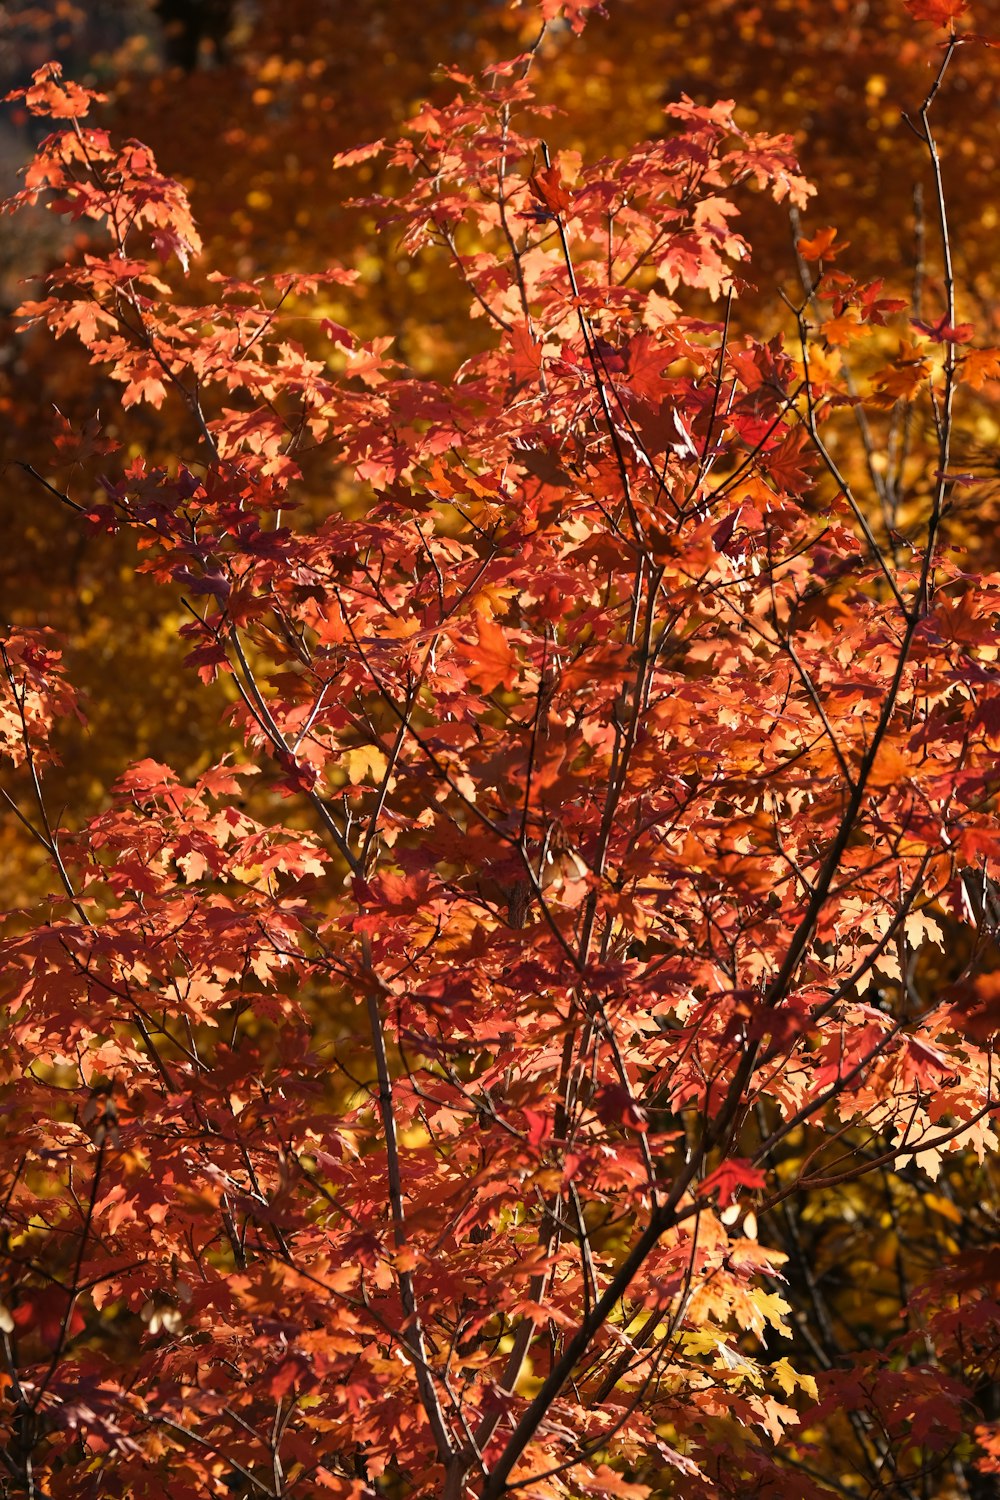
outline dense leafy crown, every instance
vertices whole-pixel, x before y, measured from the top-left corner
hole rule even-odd
[[[770,309],[786,335],[753,338],[738,327],[749,253],[737,212],[753,193],[802,211],[811,197],[786,138],[746,132],[729,105],[670,101],[661,134],[614,161],[548,150],[528,51],[417,114],[399,140],[341,156],[345,168],[380,155],[393,189],[367,202],[407,256],[442,255],[462,283],[482,346],[447,380],[416,375],[383,336],[362,338],[314,308],[333,287],[346,299],[355,271],[206,280],[185,193],[134,140],[118,146],[92,121],[94,95],[43,67],[22,102],[54,122],[12,207],[42,198],[93,232],[23,313],[82,344],[131,406],[183,412],[188,434],[171,461],[118,458],[100,423],[62,429],[48,497],[76,531],[129,533],[150,581],[185,597],[188,662],[206,684],[223,677],[246,751],[187,784],[155,760],[132,765],[91,820],[63,832],[44,792],[62,721],[79,710],[55,641],[43,628],[5,631],[0,746],[11,765],[9,804],[50,861],[56,888],[42,909],[12,913],[4,938],[3,1338],[10,1491],[42,1496],[368,1495],[786,1495],[838,1476],[817,1434],[841,1422],[865,1460],[910,1487],[969,1442],[975,1392],[997,1353],[996,1310],[980,1270],[960,1262],[914,1297],[920,1318],[851,1366],[802,1358],[785,1285],[798,1204],[875,1174],[934,1185],[946,1157],[994,1149],[996,985],[990,974],[1000,701],[996,640],[1000,577],[977,571],[952,524],[954,407],[1000,376],[1000,357],[957,320],[944,189],[936,261],[918,306],[838,267],[832,229],[798,240],[799,295]],[[951,0],[910,0],[913,17],[949,27],[938,83],[966,38]],[[318,507],[308,479],[333,454],[345,503]],[[913,119],[935,171],[934,88]],[[594,4],[546,4],[543,21],[580,27]],[[964,955],[943,981],[942,931]]]

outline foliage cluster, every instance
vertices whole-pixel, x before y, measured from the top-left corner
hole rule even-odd
[[[996,1148],[998,617],[988,488],[964,446],[1000,381],[988,272],[961,215],[964,164],[944,161],[936,122],[959,78],[984,93],[995,53],[955,0],[907,0],[894,17],[906,67],[930,66],[907,120],[923,165],[886,201],[885,249],[903,245],[898,193],[919,183],[911,278],[887,278],[816,219],[793,141],[726,103],[673,93],[650,137],[614,155],[569,144],[545,78],[550,42],[599,48],[597,5],[546,0],[532,11],[477,8],[521,50],[477,73],[460,69],[396,131],[334,159],[355,184],[361,250],[322,270],[259,265],[247,244],[212,269],[185,189],[144,145],[103,128],[100,96],[45,64],[13,102],[46,130],[10,209],[46,202],[81,235],[20,312],[35,357],[101,383],[100,411],[62,413],[49,456],[23,456],[22,476],[107,591],[121,558],[185,654],[190,697],[227,716],[219,754],[193,772],[143,757],[76,818],[59,812],[60,755],[87,709],[44,612],[3,629],[0,735],[11,825],[44,874],[3,927],[2,1343],[6,1492],[33,1496],[525,1496],[984,1495],[1000,1465]],[[399,330],[372,288],[370,225],[418,285]],[[314,75],[294,57],[261,67],[271,99]],[[748,226],[771,226],[751,274]]]

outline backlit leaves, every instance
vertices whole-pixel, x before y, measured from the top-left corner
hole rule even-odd
[[[801,1335],[802,1225],[829,1213],[840,1237],[889,1194],[876,1268],[904,1279],[921,1207],[948,1233],[949,1167],[995,1150],[992,866],[995,862],[997,579],[941,545],[950,478],[907,472],[949,458],[951,372],[976,388],[996,372],[941,306],[901,326],[904,300],[832,263],[833,230],[799,237],[804,299],[766,342],[739,323],[749,245],[735,224],[752,193],[802,209],[811,195],[786,137],[746,131],[732,102],[670,104],[663,132],[611,162],[550,150],[524,58],[420,107],[396,139],[339,164],[389,163],[364,202],[408,258],[448,268],[482,338],[440,379],[410,368],[399,331],[352,333],[346,271],[194,280],[199,241],[185,195],[143,147],[72,128],[45,139],[15,209],[42,195],[92,234],[23,314],[84,351],[118,389],[124,460],[98,427],[59,433],[68,524],[133,537],[136,565],[158,597],[184,599],[179,635],[196,676],[221,680],[246,759],[186,776],[147,756],[63,828],[44,787],[61,720],[76,711],[57,646],[42,630],[7,631],[0,741],[13,772],[9,804],[50,875],[52,893],[3,929],[3,1187],[12,1474],[51,1493],[249,1490],[452,1496],[650,1494],[666,1474],[679,1494],[799,1493],[817,1425],[858,1414],[861,1468],[876,1430],[907,1473],[948,1454],[966,1427],[980,1376],[953,1302],[926,1292],[941,1358],[903,1342],[826,1348],[827,1312]],[[74,121],[87,102],[42,69],[24,104]],[[870,484],[861,502],[838,464],[854,420]],[[141,457],[143,426],[170,421],[179,437],[169,460]],[[316,455],[334,455],[338,489],[317,503]],[[75,499],[78,470],[98,457],[101,499]],[[544,7],[574,29],[594,6]],[[938,422],[937,447],[899,407]],[[24,1401],[46,1419],[24,1437]]]

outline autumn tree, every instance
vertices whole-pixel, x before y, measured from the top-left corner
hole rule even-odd
[[[315,354],[320,317],[345,322],[366,339],[392,334],[397,355],[418,373],[445,376],[488,339],[487,320],[473,317],[444,258],[402,256],[396,238],[377,232],[377,212],[347,208],[343,200],[393,188],[377,157],[346,168],[331,186],[329,158],[363,140],[393,136],[422,99],[446,104],[452,88],[442,62],[469,74],[538,40],[539,18],[531,7],[434,0],[407,7],[394,0],[254,0],[254,5],[158,8],[147,0],[61,0],[58,6],[14,4],[0,23],[0,88],[23,83],[32,68],[58,54],[70,76],[108,91],[101,121],[119,137],[141,138],[189,189],[206,253],[193,268],[192,296],[210,298],[199,276],[213,268],[241,278],[322,267],[332,255],[360,273],[349,300],[332,286],[299,308],[295,334]],[[804,172],[819,189],[799,227],[802,236],[835,222],[850,245],[851,268],[870,279],[902,271],[909,292],[932,227],[926,153],[901,114],[925,93],[934,33],[929,21],[915,25],[898,0],[670,0],[617,0],[578,34],[556,16],[539,45],[533,79],[540,99],[558,108],[545,125],[551,149],[579,150],[587,160],[626,153],[637,139],[663,131],[662,104],[685,93],[700,105],[731,97],[742,129],[793,133]],[[10,358],[0,366],[0,451],[10,503],[0,515],[0,588],[9,617],[26,624],[43,618],[66,636],[67,666],[90,699],[92,735],[78,737],[51,782],[52,797],[71,806],[93,801],[138,751],[167,759],[184,775],[196,775],[233,744],[221,721],[225,696],[201,693],[180,673],[175,641],[184,606],[130,586],[133,557],[123,537],[67,544],[54,515],[40,506],[24,461],[51,474],[54,408],[79,427],[100,411],[107,435],[135,444],[151,461],[167,462],[185,440],[167,412],[118,422],[113,382],[66,343],[56,361],[40,337],[9,342]],[[963,231],[953,246],[967,307],[989,342],[995,325],[995,53],[983,47],[963,51],[962,67],[935,103],[936,138],[953,171],[948,191]],[[799,293],[790,213],[772,210],[762,194],[741,203],[758,286]],[[0,244],[1,297],[8,310],[24,297],[17,278],[44,266],[47,246],[38,244],[42,216],[22,216]],[[962,411],[960,469],[990,474],[998,433],[990,404]],[[303,475],[299,499],[318,512],[350,500],[337,468],[320,449]],[[0,831],[0,872],[13,893],[36,892],[34,863],[17,830]],[[991,509],[966,542],[991,567],[996,497],[979,488],[976,513]],[[775,329],[773,296],[741,302],[740,325],[768,338]],[[852,439],[839,456],[853,481],[859,447]],[[28,122],[20,126],[21,150],[40,132]],[[182,73],[174,45],[199,66]]]
[[[259,1494],[530,1495],[974,1495],[999,1464],[989,1396],[1000,1348],[985,1161],[994,1147],[995,921],[998,576],[969,566],[954,433],[1000,372],[1000,356],[961,305],[949,195],[934,120],[966,57],[989,52],[951,0],[908,0],[934,63],[925,95],[905,103],[931,182],[919,298],[855,268],[831,227],[797,237],[790,286],[750,285],[739,212],[803,213],[812,194],[787,137],[745,129],[729,104],[672,98],[657,134],[616,159],[556,149],[541,85],[546,23],[582,28],[591,4],[543,5],[532,47],[420,109],[397,139],[340,155],[345,171],[377,162],[389,185],[359,205],[407,259],[447,269],[482,331],[468,357],[438,378],[407,366],[390,338],[323,314],[303,332],[309,298],[350,300],[356,266],[254,276],[207,268],[185,191],[136,140],[113,141],[91,92],[42,67],[18,103],[52,125],[11,207],[46,200],[90,235],[21,311],[26,323],[78,344],[118,398],[114,422],[63,423],[50,464],[27,475],[76,546],[128,546],[151,598],[182,598],[190,680],[226,699],[245,748],[193,778],[141,759],[92,807],[62,812],[49,793],[65,726],[84,710],[48,629],[11,624],[2,648],[7,807],[49,871],[46,900],[10,913],[4,933],[3,1345],[7,1492],[34,1496]],[[860,1274],[893,1273],[898,1323],[874,1328],[830,1286],[822,1225],[847,1225],[882,1200],[891,1255],[868,1241]],[[905,1239],[928,1212],[961,1229],[949,1261],[917,1277]],[[330,470],[334,504],[316,505],[317,476]]]

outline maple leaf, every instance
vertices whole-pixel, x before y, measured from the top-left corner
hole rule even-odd
[[[963,344],[969,342],[975,332],[974,324],[965,323],[954,327],[948,325],[946,318],[942,317],[937,324],[930,324],[924,321],[916,319],[911,319],[911,325],[929,337],[935,342],[947,342],[955,344]]]
[[[341,762],[346,768],[349,782],[356,785],[367,778],[378,781],[384,773],[388,764],[388,758],[378,746],[361,746],[345,751],[341,758]]]
[[[71,81],[62,84],[63,67],[57,62],[48,62],[32,74],[32,84],[29,88],[12,91],[5,96],[6,101],[22,99],[33,114],[67,120],[78,119],[86,115],[94,102],[104,102],[107,96],[87,89]]]
[[[842,347],[851,343],[857,335],[861,325],[853,309],[849,309],[839,315],[825,320],[820,327],[825,343],[834,347]]]
[[[867,285],[855,289],[861,320],[875,326],[885,326],[886,316],[902,310],[907,306],[905,300],[900,298],[885,298],[880,295],[884,283],[884,279],[880,278]]]
[[[607,1464],[598,1464],[592,1474],[581,1478],[579,1487],[586,1493],[593,1493],[598,1496],[611,1495],[621,1500],[646,1500],[652,1492],[651,1486],[627,1480]]]
[[[509,690],[516,682],[519,672],[518,661],[502,628],[489,615],[477,614],[475,621],[477,639],[475,643],[459,641],[455,648],[458,655],[466,659],[468,677],[485,692],[491,692],[501,687]]]
[[[907,1082],[915,1082],[921,1087],[937,1087],[950,1070],[949,1060],[943,1056],[941,1052],[925,1040],[915,1036],[910,1036],[905,1039],[900,1072],[901,1078]]]
[[[597,1115],[604,1123],[621,1123],[631,1129],[643,1132],[648,1129],[648,1119],[645,1111],[637,1104],[628,1090],[620,1082],[603,1086],[595,1096],[594,1104]]]
[[[540,171],[532,172],[528,180],[532,195],[552,216],[557,216],[569,210],[571,206],[571,199],[569,193],[561,179],[558,167],[553,165]]]
[[[527,1130],[527,1141],[533,1151],[539,1152],[551,1136],[552,1127],[550,1117],[536,1110],[526,1109],[523,1111]]]
[[[808,436],[802,428],[783,436],[780,443],[766,450],[762,457],[762,462],[774,483],[786,493],[792,494],[801,489],[809,482],[810,471],[816,467],[817,456],[809,445]]]
[[[946,26],[953,24],[968,8],[969,0],[903,0],[905,7],[914,19],[930,22],[935,25]]]
[[[541,0],[541,12],[545,22],[564,16],[574,32],[581,32],[591,14],[606,15],[604,0]],[[523,4],[525,0],[516,0],[517,5]]]
[[[656,394],[660,387],[663,371],[672,359],[674,353],[650,332],[639,334],[629,342],[626,353],[626,378],[629,388],[639,396],[647,398]]]
[[[871,379],[874,390],[888,399],[911,401],[923,385],[931,370],[930,362],[917,347],[902,339],[897,359],[893,364],[874,374]]]
[[[536,340],[526,320],[521,320],[512,326],[509,337],[511,349],[510,369],[518,385],[536,384],[541,371],[543,350],[540,342]]]
[[[815,1377],[807,1373],[801,1373],[793,1368],[787,1358],[782,1358],[771,1367],[771,1373],[785,1394],[791,1396],[798,1387],[815,1402],[818,1398],[818,1389]]]
[[[146,402],[158,409],[162,404],[167,394],[167,390],[163,375],[154,364],[136,360],[122,366],[120,378],[125,381],[125,389],[122,396],[122,406],[127,408]]]
[[[752,1190],[763,1187],[766,1182],[766,1174],[746,1160],[733,1158],[725,1160],[701,1182],[701,1192],[707,1196],[716,1194],[720,1207],[724,1207],[733,1201],[741,1187]]]
[[[844,242],[833,248],[838,232],[835,227],[827,227],[818,230],[811,238],[798,238],[797,247],[802,258],[809,262],[834,259],[849,247],[849,242]]]
[[[385,141],[381,139],[365,145],[336,153],[332,161],[333,168],[340,168],[357,165],[370,160],[384,152]]]
[[[192,883],[202,880],[211,868],[210,861],[202,850],[192,847],[184,851],[177,852],[175,856],[177,864],[182,871],[187,882]]]
[[[964,354],[958,367],[960,378],[975,389],[982,389],[988,381],[1000,379],[1000,350],[990,349],[971,349]]]
[[[200,574],[193,573],[185,566],[179,566],[173,570],[174,581],[182,585],[187,591],[196,595],[208,595],[220,599],[227,599],[232,591],[231,582],[223,572],[217,571]]]

